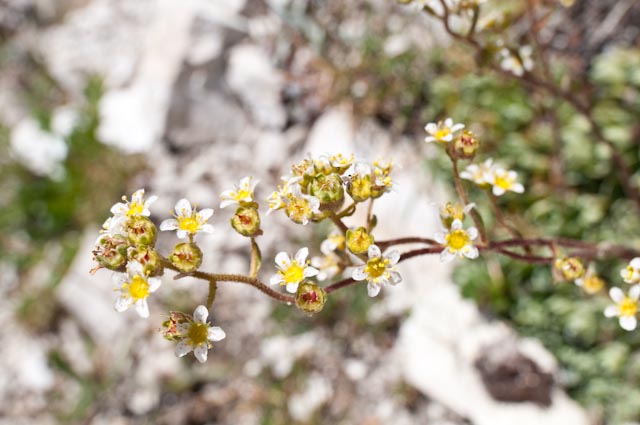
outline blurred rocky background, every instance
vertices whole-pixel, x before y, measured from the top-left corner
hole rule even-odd
[[[168,310],[190,311],[206,299],[206,284],[193,280],[173,281],[169,272],[151,303],[151,318],[142,321],[132,312],[116,314],[110,271],[91,276],[91,249],[111,205],[140,186],[161,198],[152,208],[152,219],[163,220],[180,197],[214,209],[215,234],[200,239],[205,255],[204,270],[239,273],[248,270],[250,246],[227,225],[232,213],[217,208],[219,193],[247,174],[259,178],[258,199],[264,200],[291,164],[308,153],[353,152],[365,159],[391,155],[401,166],[396,175],[397,189],[377,204],[378,238],[433,234],[439,224],[433,203],[443,203],[451,195],[445,163],[422,143],[424,123],[449,115],[477,126],[490,145],[524,171],[528,185],[547,172],[542,153],[532,147],[522,156],[522,144],[553,131],[539,125],[524,88],[475,72],[469,53],[449,41],[437,23],[409,8],[388,0],[134,0],[1,0],[0,9],[0,313],[0,424],[357,424],[512,425],[621,423],[640,420],[640,333],[617,338],[616,324],[600,319],[604,298],[584,299],[576,287],[554,288],[547,269],[506,264],[493,258],[459,267],[452,280],[452,269],[435,258],[421,258],[400,265],[405,281],[371,300],[359,285],[334,293],[323,313],[309,318],[290,306],[279,305],[251,288],[232,283],[220,284],[211,320],[225,330],[228,338],[214,346],[206,365],[173,356],[173,346],[157,332]],[[564,37],[556,49],[573,53],[578,70],[628,101],[613,105],[611,133],[624,142],[637,139],[638,90],[640,86],[639,11],[634,1],[578,1],[553,24]],[[529,218],[551,232],[582,238],[590,227],[598,229],[591,239],[639,233],[639,223],[618,220],[625,204],[605,209],[602,195],[576,196],[574,211],[558,210],[544,197],[523,201]],[[263,218],[263,277],[274,271],[273,255],[307,245],[316,256],[329,226],[297,226],[278,213]],[[578,155],[579,168],[557,178],[573,186],[585,175],[605,176],[612,171],[597,161],[604,153],[581,145],[588,136],[584,123],[566,111],[562,134],[571,155]],[[581,29],[598,20],[610,22],[597,36]],[[167,252],[175,240],[164,234],[159,245]]]

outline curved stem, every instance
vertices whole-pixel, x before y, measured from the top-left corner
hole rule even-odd
[[[348,228],[344,223],[339,216],[334,213],[332,213],[329,217],[336,226],[340,229],[345,235],[348,229]]]
[[[405,238],[400,238],[380,241],[376,241],[376,245],[382,249],[386,247],[397,245],[407,244],[422,243],[430,245],[439,245],[436,241],[432,239],[419,237],[403,237]]]

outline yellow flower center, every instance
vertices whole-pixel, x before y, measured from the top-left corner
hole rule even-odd
[[[129,283],[128,291],[131,297],[136,300],[139,300],[147,298],[149,294],[149,285],[146,279],[142,276],[136,275],[131,280]]]
[[[126,214],[128,216],[134,216],[141,215],[144,209],[144,204],[139,203],[135,202],[133,202],[129,205],[129,209]]]
[[[185,218],[180,218],[178,219],[179,223],[179,228],[186,231],[190,233],[195,233],[199,230],[200,226],[200,224],[198,220],[194,217],[183,217]]]
[[[513,182],[508,176],[504,175],[500,175],[495,177],[495,185],[503,189],[507,190],[511,188],[513,184]]]
[[[208,325],[205,323],[192,323],[189,329],[187,334],[187,338],[192,342],[192,345],[198,345],[202,344],[207,343],[208,339]]]
[[[451,232],[446,236],[446,243],[451,249],[455,250],[459,250],[463,248],[468,244],[470,240],[468,234],[463,230],[455,230]]]
[[[625,279],[628,280],[633,280],[634,272],[635,270],[631,265],[627,266]]]
[[[304,267],[300,266],[295,260],[288,269],[282,273],[286,283],[291,283],[300,282],[304,277]]]
[[[624,317],[633,316],[637,313],[638,309],[638,302],[626,296],[623,301],[619,305],[620,315]]]
[[[358,200],[363,200],[371,196],[371,180],[369,176],[364,177],[360,177],[354,178],[351,182],[351,192],[355,198],[358,198]]]
[[[434,137],[439,141],[443,139],[448,136],[451,132],[451,130],[450,129],[445,127],[445,128],[438,129],[435,134]]]
[[[238,191],[235,197],[235,199],[239,201],[247,198],[250,197],[251,193],[249,190],[243,189]]]
[[[603,279],[602,279],[597,276],[590,276],[585,279],[583,285],[585,291],[590,294],[593,294],[599,291],[604,287],[604,283]]]
[[[368,260],[365,270],[365,273],[369,276],[375,279],[383,275],[390,261],[382,257],[378,257]]]
[[[297,222],[301,222],[306,217],[311,217],[311,209],[309,203],[303,199],[295,199],[287,205],[287,212],[289,217],[293,220]]]

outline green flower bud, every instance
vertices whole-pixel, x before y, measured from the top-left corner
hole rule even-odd
[[[157,237],[157,229],[154,223],[148,218],[144,216],[131,216],[127,223],[127,229],[129,241],[136,246],[143,245],[147,246],[154,245]]]
[[[316,175],[310,186],[310,193],[320,200],[320,208],[324,210],[336,210],[341,206],[344,198],[344,190],[341,177],[337,173],[332,173],[327,175],[321,174]]]
[[[128,253],[128,259],[131,261],[138,261],[143,267],[144,273],[148,276],[160,276],[163,272],[163,267],[159,255],[156,250],[147,246],[138,246],[129,248]]]
[[[308,282],[303,282],[298,287],[296,294],[296,303],[297,307],[308,314],[312,314],[320,312],[323,308],[326,302],[327,295],[325,290],[315,284]]]
[[[180,243],[175,246],[173,251],[169,257],[170,262],[180,271],[184,273],[189,273],[198,269],[202,263],[203,255],[201,249],[194,243],[187,242],[183,243]]]
[[[183,339],[185,335],[181,335],[177,329],[179,324],[189,323],[193,321],[192,316],[185,313],[179,312],[171,311],[167,320],[162,323],[161,333],[164,338],[170,341],[177,341]]]
[[[373,236],[368,233],[364,227],[360,227],[354,230],[349,229],[346,233],[346,244],[349,250],[355,254],[366,254],[370,245],[374,244],[374,240]]]
[[[98,240],[95,248],[93,252],[94,258],[99,264],[101,266],[110,270],[121,272],[126,271],[127,257],[127,250],[129,247],[129,242],[126,237],[119,235],[109,236],[111,235],[102,235]]]
[[[239,234],[247,237],[251,237],[260,233],[260,226],[261,222],[259,213],[255,207],[246,207],[242,206],[237,209],[235,214],[231,220],[231,225]]]
[[[476,153],[479,148],[479,141],[473,133],[469,130],[465,130],[454,140],[453,147],[453,152],[454,156],[460,159],[472,159]]]
[[[353,200],[357,202],[362,202],[370,198],[371,194],[372,184],[370,175],[366,175],[362,176],[354,176],[351,180],[347,187],[347,191]]]

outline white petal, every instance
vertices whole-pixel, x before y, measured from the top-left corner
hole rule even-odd
[[[191,326],[191,324],[189,323],[179,323],[177,324],[176,325],[176,329],[179,335],[186,335],[188,332]]]
[[[374,244],[373,244],[368,247],[368,258],[371,259],[380,257],[382,255],[380,250],[378,246]]]
[[[513,192],[518,193],[524,193],[525,189],[523,185],[520,183],[514,183],[514,184],[511,189]]]
[[[365,270],[366,266],[363,266],[365,265],[354,268],[352,272],[352,279],[359,281],[363,280],[367,278],[367,273],[366,275]]]
[[[179,229],[177,231],[177,236],[179,239],[183,239],[186,238],[189,234],[189,232],[185,230]]]
[[[640,257],[636,257],[632,259],[629,264],[630,264],[631,267],[635,269],[640,269]]]
[[[463,209],[463,212],[466,214],[470,212],[474,207],[475,209],[476,204],[472,202],[472,203],[467,204]]]
[[[390,278],[389,283],[392,285],[396,285],[402,281],[402,277],[400,273],[396,271],[390,271],[389,274],[390,274]]]
[[[152,196],[150,196],[144,203],[144,208],[147,209],[155,202],[157,201],[158,197],[159,196],[154,195]]]
[[[190,217],[192,214],[192,208],[190,202],[186,199],[183,198],[178,201],[175,206],[175,212],[178,216],[183,217]]]
[[[297,264],[303,265],[306,261],[309,252],[307,247],[302,247],[304,248],[299,249],[295,255],[295,260],[299,263]]]
[[[474,259],[478,257],[479,253],[477,247],[471,245],[467,245],[462,251],[463,255],[470,259]]]
[[[478,230],[474,227],[471,227],[466,230],[467,235],[468,235],[470,240],[474,240],[477,238],[478,234]]]
[[[205,363],[207,359],[208,351],[208,349],[207,344],[199,344],[194,350],[194,354],[197,360],[201,363]]]
[[[640,298],[640,285],[634,285],[629,291],[629,298],[636,301]]]
[[[435,233],[434,238],[439,244],[445,244],[446,242],[446,233],[441,231],[439,231]]]
[[[122,215],[127,213],[128,212],[128,208],[127,204],[123,203],[116,203],[111,207],[110,212],[115,215]]]
[[[451,128],[453,125],[453,119],[449,117],[444,120],[444,127]]]
[[[203,222],[208,220],[214,213],[214,210],[210,208],[209,208],[199,211],[200,218]]]
[[[454,134],[450,133],[449,134],[443,137],[442,138],[443,141],[449,142],[453,140],[453,135]]]
[[[623,292],[620,288],[616,287],[612,287],[609,292],[609,294],[612,300],[617,303],[621,303],[624,300],[625,296]]]
[[[237,204],[239,203],[235,200],[231,199],[226,199],[228,200],[223,200],[220,204],[220,208],[223,209],[231,205]]]
[[[163,231],[167,231],[174,230],[178,229],[178,221],[175,219],[165,219],[160,225],[160,230]]]
[[[393,249],[385,252],[384,257],[385,258],[389,260],[390,265],[394,265],[398,262],[400,258],[400,254],[398,250]]]
[[[278,285],[284,282],[284,277],[279,273],[275,273],[270,279],[270,284],[273,285]]]
[[[193,347],[189,344],[187,344],[186,340],[181,340],[176,346],[174,351],[176,356],[178,357],[182,357],[184,356],[193,350]]]
[[[291,264],[291,260],[286,252],[281,252],[277,254],[275,258],[275,262],[279,269],[284,270],[289,268]]]
[[[451,127],[451,132],[454,133],[464,128],[465,126],[464,124],[460,123],[456,124]]]
[[[286,284],[286,291],[290,293],[296,293],[298,288],[299,282],[290,282]]]
[[[622,328],[628,331],[632,331],[636,329],[637,325],[637,320],[635,316],[625,316],[619,318],[619,323]]]
[[[205,224],[201,226],[200,231],[201,232],[210,234],[214,232],[214,228],[213,225],[209,224]]]
[[[619,316],[619,310],[618,306],[614,305],[609,305],[604,311],[604,315],[609,318],[616,317],[614,316]]]
[[[132,202],[138,203],[142,203],[144,196],[145,190],[143,189],[138,189],[133,193],[131,198]]]
[[[452,222],[451,227],[451,229],[454,230],[461,230],[463,226],[461,220],[457,219],[456,219]]]
[[[465,171],[460,172],[460,177],[463,179],[472,180],[474,179],[472,174],[471,173],[471,172],[465,170]]]
[[[160,287],[162,282],[161,279],[157,278],[148,278],[147,283],[148,281],[149,287],[149,292],[152,293],[154,292]]]
[[[198,305],[194,311],[193,318],[194,316],[194,321],[197,323],[206,323],[207,318],[209,313],[207,308],[203,305]]]
[[[120,273],[114,272],[112,276],[112,280],[117,289],[119,289],[128,279],[128,275],[125,273]]]
[[[306,277],[311,277],[316,276],[319,272],[319,270],[313,267],[307,267],[304,269],[303,276]]]
[[[114,308],[117,312],[124,312],[130,307],[132,303],[132,299],[129,297],[123,294],[122,294],[117,297],[115,301]]]
[[[492,193],[496,196],[501,196],[505,193],[505,189],[504,189],[501,187],[497,186],[493,186],[492,191]]]
[[[219,327],[210,327],[208,330],[208,339],[211,341],[219,341],[225,338],[226,337],[226,333]]]
[[[431,143],[436,141],[436,138],[432,136],[429,136],[425,137],[424,141],[427,143]]]
[[[135,304],[135,309],[139,316],[143,318],[148,318],[149,316],[149,311],[148,304],[146,299],[140,299],[142,300],[138,300]]]
[[[436,132],[438,128],[436,123],[428,123],[425,127],[425,131],[431,134],[435,133]]]
[[[446,248],[441,252],[440,257],[441,262],[448,262],[454,259],[456,255],[447,248]]]
[[[380,285],[370,282],[368,282],[367,287],[368,296],[370,297],[374,297],[378,295],[380,291],[381,287]]]
[[[127,264],[127,272],[129,276],[142,275],[144,274],[143,270],[143,266],[137,261],[132,261]]]
[[[579,278],[574,281],[574,282],[576,286],[582,287],[584,283],[584,278]]]

